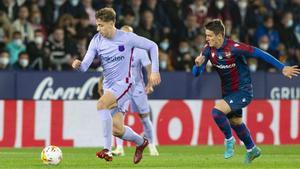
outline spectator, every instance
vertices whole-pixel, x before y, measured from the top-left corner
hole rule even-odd
[[[50,67],[47,69],[51,70],[55,70],[59,71],[64,70],[70,70],[71,68],[70,63],[71,65],[72,57],[76,57],[75,53],[76,53],[78,58],[77,50],[75,44],[70,42],[69,40],[65,40],[64,33],[63,29],[59,27],[56,27],[52,35],[50,35],[49,40],[46,44],[46,53],[49,58],[50,62]]]
[[[230,9],[227,0],[212,0],[210,3],[208,10],[207,18],[212,19],[218,18],[224,20],[231,20]]]
[[[197,19],[197,23],[201,26],[203,26],[204,25],[208,10],[207,5],[208,7],[207,1],[205,0],[193,0],[195,1],[191,4],[190,4],[188,8],[189,14],[195,15]]]
[[[12,26],[14,31],[18,31],[21,32],[22,39],[25,43],[26,44],[33,40],[34,38],[34,31],[32,25],[29,21],[29,14],[28,7],[24,5],[19,8],[18,14],[18,18],[13,22]]]
[[[3,48],[8,41],[10,41],[12,34],[12,29],[11,24],[5,13],[2,11],[0,11],[0,39],[1,49],[3,49]]]
[[[0,71],[3,70],[11,70],[11,65],[9,64],[10,60],[10,56],[8,51],[4,50],[1,50],[0,53]]]
[[[194,63],[194,60],[192,56],[191,55],[192,50],[190,46],[188,41],[186,40],[182,40],[179,42],[178,49],[177,51],[176,49],[172,56],[173,65],[175,69],[175,70],[180,71],[191,71],[191,69]]]
[[[66,0],[49,0],[51,1],[47,1],[45,6],[44,7],[42,11],[43,11],[43,20],[45,21],[46,25],[45,24],[47,32],[52,32],[55,24],[59,18],[62,14],[61,10],[60,10],[62,5],[64,4]]]
[[[121,26],[127,25],[133,27],[135,27],[135,16],[134,12],[131,8],[127,8],[123,13],[123,15],[120,19],[118,28],[119,27],[123,27]]]
[[[42,30],[44,37],[48,36],[47,35],[46,29],[43,22],[42,21],[42,14],[38,5],[39,4],[33,4],[30,6],[30,10],[31,12],[29,21],[31,22],[33,29],[34,30],[38,30],[36,29]]]
[[[172,65],[171,58],[170,60],[170,55],[167,55],[169,54],[164,51],[160,50],[159,51],[159,65],[160,71],[173,71],[174,69]]]
[[[24,52],[21,52],[20,54],[19,52],[18,61],[13,65],[13,69],[19,71],[30,70],[29,64],[30,60],[29,62],[29,57],[28,53]]]
[[[163,8],[161,3],[159,2],[161,1],[153,0],[146,0],[144,4],[143,2],[142,9],[143,10],[151,10],[153,12],[154,16],[154,23],[158,28],[162,34],[169,34],[170,32],[170,23],[169,19],[166,14],[166,13]]]
[[[268,35],[264,35],[260,37],[258,41],[258,47],[263,50],[269,53],[277,59],[278,59],[278,54],[279,54],[277,50],[272,50],[270,47],[270,40]],[[268,63],[265,62],[261,60],[259,60],[258,63],[259,66],[258,67],[259,70],[263,70],[266,71],[267,69],[269,72],[271,68],[272,70],[270,71],[276,70],[272,68],[274,67]]]
[[[92,38],[96,32],[96,30],[94,26],[89,24],[89,17],[87,13],[84,13],[84,15],[83,13],[81,17],[80,15],[79,21],[75,28],[76,30],[76,36],[83,36],[87,39],[88,43]]]
[[[264,17],[264,21],[263,25],[259,26],[256,30],[255,37],[257,43],[258,41],[261,37],[265,35],[268,36],[269,42],[269,49],[272,51],[276,51],[277,48],[280,42],[280,40],[278,32],[274,27],[274,22],[272,16],[268,15]],[[271,53],[272,55],[272,52]]]
[[[199,24],[197,22],[197,17],[195,15],[191,14],[188,14],[186,18],[184,24],[181,28],[180,33],[180,37],[181,39],[186,38],[190,41],[193,39],[194,39],[195,36],[201,32],[201,30]]]
[[[44,47],[44,36],[42,30],[37,29],[35,32],[35,36],[34,41],[30,42],[27,46],[27,51],[29,55],[30,65],[30,67],[34,70],[44,70],[44,64],[47,64],[48,60],[46,60],[46,55]],[[45,65],[46,68],[49,65]]]
[[[92,0],[82,0],[82,3],[84,7],[85,11],[88,15],[89,19],[89,24],[91,25],[95,25],[96,21],[95,14],[96,13],[92,6]]]
[[[61,9],[61,14],[68,14],[72,15],[75,19],[76,23],[78,18],[79,19],[80,16],[84,13],[85,13],[85,9],[83,5],[80,0],[66,0],[66,2],[61,6],[60,11]]]
[[[278,29],[279,34],[280,38],[280,39],[285,46],[289,48],[300,48],[300,45],[294,33],[294,27],[293,14],[289,11],[285,11],[287,12],[284,12],[281,18],[281,20]]]
[[[129,0],[127,4],[125,4],[123,11],[123,12],[126,11],[132,10],[134,13],[135,18],[133,24],[134,27],[136,27],[140,25],[140,23],[139,23],[141,19],[140,12],[141,14],[141,6],[142,0]]]
[[[15,0],[3,0],[1,1],[0,2],[0,11],[4,11],[10,20],[12,21],[16,19],[18,10],[19,8],[17,4],[16,2],[15,4]]]
[[[238,1],[238,11],[236,14],[236,25],[237,23],[236,29],[237,27],[236,31],[238,34],[239,39],[243,42],[253,44],[251,39],[254,35],[255,30],[257,26],[256,16],[255,12],[253,8],[248,2],[248,0],[242,0]]]
[[[187,13],[186,10],[185,6],[183,5],[182,0],[169,0],[171,1],[167,1],[165,5],[167,6],[166,11],[167,15],[170,20],[172,31],[171,33],[173,38],[172,39],[173,42],[175,42],[179,40],[180,39],[178,36],[180,30],[180,26],[183,25],[184,12],[185,13]]]
[[[137,28],[136,29],[136,33],[139,35],[154,41],[157,42],[159,41],[159,32],[155,24],[154,23],[154,19],[153,12],[150,10],[145,10],[144,12],[143,10],[142,17],[140,22],[140,26]]]
[[[18,57],[19,53],[26,50],[26,48],[24,44],[22,39],[21,32],[17,31],[13,32],[13,38],[11,42],[10,42],[6,45],[6,49],[9,53],[10,57],[10,64],[13,65],[18,59]]]
[[[60,27],[64,29],[64,37],[69,40],[73,39],[76,35],[77,34],[76,29],[76,25],[75,20],[73,16],[69,14],[63,14],[60,18],[59,20],[58,27]]]

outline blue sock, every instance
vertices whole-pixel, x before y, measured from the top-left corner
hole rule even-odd
[[[214,108],[212,111],[212,114],[216,124],[217,124],[220,129],[224,134],[226,139],[230,139],[232,136],[230,124],[228,119],[224,113]]]
[[[240,140],[242,140],[245,145],[247,149],[248,150],[252,149],[254,147],[254,143],[251,137],[250,133],[248,129],[244,123],[243,123],[239,125],[231,125],[231,126],[236,133]]]
[[[150,144],[153,144],[153,126],[151,120],[150,122],[150,118],[148,115],[147,117],[141,118],[141,120],[143,124],[144,130],[144,134],[147,139],[148,139]]]

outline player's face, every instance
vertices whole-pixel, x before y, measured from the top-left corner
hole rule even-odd
[[[206,40],[210,47],[219,47],[219,44],[222,43],[222,35],[220,34],[217,35],[212,31],[206,29],[205,32],[206,36]]]
[[[111,38],[113,34],[114,28],[114,23],[113,21],[105,22],[100,19],[97,19],[96,22],[97,30],[103,37],[107,38]]]

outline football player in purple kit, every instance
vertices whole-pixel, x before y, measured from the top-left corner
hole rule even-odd
[[[135,142],[137,146],[133,160],[135,164],[139,163],[142,158],[143,151],[149,143],[147,139],[140,136],[136,133],[128,126],[124,126],[123,113],[126,110],[121,110],[130,98],[132,91],[132,84],[134,81],[131,75],[131,67],[134,48],[140,48],[145,50],[150,54],[152,69],[150,76],[150,83],[154,86],[158,85],[161,80],[159,71],[158,54],[158,47],[154,42],[130,32],[126,32],[116,29],[115,25],[116,17],[115,11],[111,8],[103,8],[96,12],[96,24],[98,33],[94,36],[89,45],[88,50],[82,62],[77,59],[73,61],[72,66],[75,69],[82,71],[86,71],[95,57],[100,58],[103,69],[103,85],[104,93],[97,102],[97,109],[100,115],[103,129],[104,149],[96,153],[96,156],[107,161],[112,161],[113,157],[111,152],[112,140],[112,134],[115,136],[125,140]],[[111,105],[116,105],[116,107],[111,107]]]
[[[225,29],[224,25],[220,19],[215,19],[205,24],[205,31],[207,44],[205,45],[200,54],[195,60],[195,64],[192,71],[195,77],[203,72],[208,61],[209,60],[217,71],[221,79],[222,87],[222,97],[223,99],[216,103],[212,111],[212,115],[215,122],[225,136],[225,149],[224,158],[227,159],[234,155],[234,148],[235,140],[231,132],[231,128],[234,130],[239,138],[244,144],[247,150],[244,163],[251,163],[253,160],[261,155],[261,151],[255,144],[246,125],[242,120],[242,109],[250,103],[253,97],[253,91],[249,69],[246,60],[249,57],[259,58],[271,64],[283,73],[283,75],[291,79],[294,76],[300,75],[300,69],[295,66],[286,66],[281,63],[271,55],[257,48],[225,38]]]

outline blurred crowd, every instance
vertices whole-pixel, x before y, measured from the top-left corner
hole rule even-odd
[[[268,52],[287,65],[300,65],[300,0],[173,0],[0,0],[0,70],[23,70],[52,71],[71,70],[71,64],[74,58],[83,58],[91,39],[96,32],[95,21],[95,12],[99,9],[105,7],[113,7],[117,14],[117,29],[126,24],[132,26],[136,34],[155,41],[159,47],[160,71],[190,71],[196,57],[205,43],[204,24],[212,18],[221,18],[224,22],[226,29],[226,36],[234,40],[250,44]],[[272,66],[254,58],[248,60],[250,70],[254,72],[259,70],[270,71],[276,71]],[[100,61],[95,59],[91,66],[91,70],[99,70]],[[213,71],[209,63],[206,71]]]

